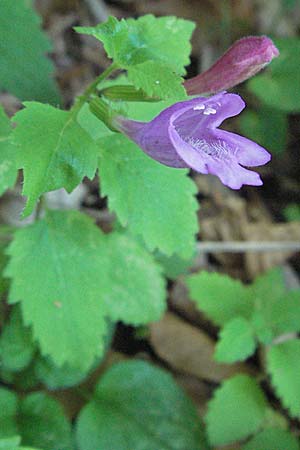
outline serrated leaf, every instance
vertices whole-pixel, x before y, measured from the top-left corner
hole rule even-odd
[[[52,211],[42,220],[28,227],[17,231],[14,240],[9,248],[9,254],[11,258],[6,270],[6,275],[12,278],[9,296],[10,303],[15,303],[21,300],[21,306],[25,324],[32,325],[34,337],[38,340],[42,353],[51,355],[55,363],[60,366],[68,361],[72,366],[84,369],[92,364],[95,356],[103,350],[102,339],[106,329],[106,325],[101,308],[99,297],[97,275],[101,258],[97,255],[102,242],[100,233],[88,218],[74,211],[70,212]]]
[[[295,112],[300,111],[300,93],[299,89],[300,79],[299,63],[300,53],[300,39],[295,37],[288,38],[276,39],[274,41],[280,52],[280,56],[273,61],[269,66],[267,71],[255,77],[248,82],[249,89],[264,103],[271,107],[287,112]]]
[[[0,438],[7,438],[18,435],[18,431],[15,418],[17,411],[18,405],[18,401],[17,397],[15,393],[5,388],[0,387]]]
[[[0,64],[1,68],[0,79],[0,87],[14,94],[22,100],[36,100],[59,104],[59,97],[56,85],[52,77],[54,70],[53,64],[46,57],[46,53],[52,50],[49,40],[41,30],[41,19],[30,6],[28,0],[20,0],[16,1],[6,0],[1,0],[0,7]]]
[[[253,297],[251,292],[240,281],[232,279],[230,277],[216,273],[210,273],[202,271],[201,273],[192,275],[186,278],[186,283],[189,289],[191,299],[195,301],[198,308],[206,314],[209,319],[213,321],[217,325],[223,325],[235,316],[240,316],[246,319],[250,318],[253,310]]]
[[[292,434],[287,431],[273,428],[269,428],[260,432],[246,444],[242,448],[242,450],[256,450],[260,449],[267,450],[299,450],[299,441]]]
[[[177,97],[182,98],[185,94],[184,88],[180,85],[181,81],[180,75],[186,74],[184,67],[190,63],[189,55],[191,50],[190,40],[194,27],[192,22],[174,17],[163,17],[157,18],[152,15],[148,15],[135,19],[119,20],[111,16],[108,21],[95,27],[75,27],[76,31],[94,36],[102,42],[108,55],[120,67],[128,70],[129,79],[134,83],[136,87],[141,89],[149,95],[154,95],[162,98],[171,97]]]
[[[192,403],[175,383],[168,373],[143,361],[129,361],[115,365],[106,372],[97,386],[92,401],[85,406],[81,411],[78,419],[76,432],[77,442],[80,450],[88,450],[103,449],[126,450],[130,449],[139,450],[165,450],[169,449],[176,450],[188,449],[193,450],[205,450],[206,448],[201,422]]]
[[[0,196],[9,188],[13,186],[16,180],[17,174],[17,169],[15,159],[15,148],[12,143],[10,139],[11,129],[10,122],[3,109],[0,104]]]
[[[214,356],[216,361],[220,362],[231,363],[238,361],[242,361],[252,355],[255,350],[256,344],[254,333],[254,331],[249,321],[242,317],[235,317],[226,323],[220,333]]]
[[[134,85],[137,89],[141,89],[152,97],[157,97],[162,99],[171,98],[181,100],[187,97],[182,83],[183,82],[182,78],[166,66],[160,63],[152,61],[147,61],[145,62],[128,68],[128,78]]]
[[[36,392],[29,395],[22,400],[18,414],[18,424],[23,444],[30,446],[39,446],[46,450],[69,450],[72,448],[71,439],[71,426],[64,413],[61,404],[56,400],[41,392]]]
[[[93,178],[97,167],[98,149],[94,141],[88,134],[76,121],[73,112],[61,111],[49,105],[45,105],[35,102],[24,102],[26,108],[18,112],[12,120],[18,124],[13,133],[14,142],[18,147],[18,166],[24,170],[24,178],[23,195],[27,195],[27,204],[23,214],[24,217],[28,216],[32,211],[37,200],[43,193],[64,187],[69,193],[79,184],[84,176]]]
[[[95,27],[76,27],[75,30],[81,33],[92,35],[102,42],[109,57],[113,59],[121,67],[126,69],[131,66],[142,63],[146,61],[155,61],[163,63],[172,68],[176,73],[184,75],[185,73],[184,67],[190,63],[189,55],[191,50],[190,38],[195,26],[193,22],[171,16],[161,17],[157,18],[149,14],[136,19],[123,19],[119,21],[114,17],[110,17],[106,22]]]
[[[9,321],[3,329],[0,339],[0,355],[1,367],[6,370],[14,372],[25,369],[30,363],[33,357],[36,347],[32,340],[31,331],[23,325],[21,315],[19,308],[15,307],[12,312]]]
[[[106,330],[106,317],[136,324],[141,324],[159,319],[165,307],[165,296],[164,283],[159,268],[151,257],[139,244],[128,237],[117,234],[105,235],[92,222],[87,216],[75,211],[49,211],[44,219],[24,229],[18,230],[8,252],[11,258],[6,270],[6,276],[12,278],[9,299],[10,303],[21,301],[24,323],[32,325],[34,337],[38,340],[42,354],[51,356],[55,364],[60,366],[66,363],[75,368],[85,370],[91,366],[95,357],[103,352],[103,336]]]
[[[223,382],[222,386],[215,391],[213,399],[209,402],[208,409],[205,419],[209,441],[212,445],[217,446],[226,445],[246,438],[257,431],[260,427],[267,411],[267,403],[264,394],[255,380],[249,376],[245,375],[237,375]]]
[[[75,369],[65,364],[61,367],[57,367],[50,358],[39,356],[34,363],[34,376],[50,390],[54,390],[68,388],[77,385],[89,376],[89,375],[96,367],[100,365],[104,355],[102,355],[94,361],[91,367],[84,371],[75,368]],[[105,341],[105,352],[108,348],[110,346],[113,335],[115,329],[115,325],[108,325],[108,332],[104,339]]]
[[[169,168],[158,163],[147,156],[132,142],[122,135],[115,135],[101,141],[102,155],[100,161],[100,173],[101,193],[108,196],[109,208],[117,214],[122,225],[127,226],[129,231],[137,236],[141,236],[150,250],[158,249],[168,255],[175,253],[184,258],[192,257],[195,247],[195,235],[198,229],[196,212],[198,205],[194,196],[196,188],[191,179],[186,176],[186,171]]]
[[[267,369],[271,377],[271,381],[277,394],[280,398],[283,404],[289,411],[293,417],[300,417],[300,380],[299,376],[300,370],[300,339],[294,339],[272,346],[267,354]]]

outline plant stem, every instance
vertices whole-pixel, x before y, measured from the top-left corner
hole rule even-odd
[[[75,103],[71,110],[72,111],[72,115],[77,115],[82,107],[89,99],[91,95],[95,93],[97,88],[98,84],[105,80],[112,72],[118,68],[118,66],[114,63],[112,63],[109,67],[100,74],[86,89],[82,95],[78,97],[78,99]]]

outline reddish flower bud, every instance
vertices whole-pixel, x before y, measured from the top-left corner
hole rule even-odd
[[[184,86],[189,95],[199,95],[211,93],[215,93],[221,91],[226,90],[242,82],[254,75],[271,62],[273,58],[278,56],[279,52],[272,40],[265,36],[248,36],[237,41],[215,62],[211,68],[195,77],[185,81]]]

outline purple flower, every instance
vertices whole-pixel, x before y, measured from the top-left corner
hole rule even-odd
[[[270,160],[270,155],[266,150],[250,140],[237,134],[222,130],[218,128],[225,119],[238,115],[246,107],[244,102],[237,94],[221,93],[209,98],[200,97],[177,103],[167,108],[151,121],[147,123],[130,120],[120,116],[114,116],[113,123],[115,129],[121,131],[140,146],[146,154],[165,165],[178,168],[191,168],[203,174],[212,174],[218,176],[223,184],[233,189],[239,189],[244,184],[257,186],[262,184],[259,174],[241,166],[257,166],[265,164]]]
[[[237,41],[215,62],[211,68],[195,77],[185,81],[184,86],[189,95],[201,95],[226,90],[246,80],[254,75],[271,62],[273,58],[278,56],[279,52],[272,40],[265,36],[248,36]]]

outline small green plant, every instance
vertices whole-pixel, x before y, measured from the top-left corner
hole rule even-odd
[[[275,394],[292,417],[300,418],[300,383],[299,379],[300,363],[300,339],[296,336],[300,329],[300,290],[286,291],[282,270],[275,269],[256,279],[251,285],[245,285],[222,274],[204,272],[188,276],[186,281],[191,297],[196,303],[197,307],[215,324],[221,328],[214,356],[217,362],[232,363],[245,360],[253,355],[258,347],[261,360],[261,372],[257,379],[244,373],[227,380],[216,390],[213,399],[209,402],[206,420],[208,437],[211,445],[225,445],[254,436],[243,448],[250,449],[256,445],[264,450],[278,448],[290,449],[298,448],[300,443],[286,430],[288,422],[272,409],[260,385],[258,380],[269,378]],[[282,430],[275,434],[279,440],[274,448],[275,437],[271,434],[278,425]],[[260,447],[260,442],[270,442],[266,447]]]

